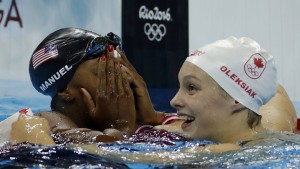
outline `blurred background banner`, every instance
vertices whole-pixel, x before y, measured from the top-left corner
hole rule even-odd
[[[183,62],[188,55],[189,51],[188,16],[188,1],[176,0],[140,0],[136,1],[132,0],[122,0],[122,31],[123,47],[129,59],[138,72],[144,79],[148,87],[149,93],[156,110],[169,111],[176,111],[170,107],[170,101],[177,91],[178,87],[178,82],[177,75]]]
[[[149,88],[177,88],[178,84],[177,75],[181,66],[188,54],[188,36],[188,1],[176,0],[140,0],[136,1],[130,0],[122,0],[122,36],[124,44],[124,49],[129,59],[137,70],[145,80]]]
[[[205,44],[232,36],[241,37],[246,36],[254,39],[264,48],[274,56],[277,69],[279,82],[284,86],[295,106],[300,117],[300,76],[298,76],[300,59],[300,0],[294,0],[202,0],[62,0],[0,0],[0,99],[27,97],[45,97],[35,91],[31,85],[28,70],[28,62],[34,49],[47,35],[56,30],[66,27],[76,27],[90,30],[103,35],[109,32],[114,32],[122,37],[127,56],[147,82],[155,107],[159,109],[161,104],[169,107],[169,102],[176,92],[178,86],[177,75],[180,67],[188,53]],[[0,106],[7,107],[7,102],[0,100]],[[23,105],[29,104],[25,101]]]

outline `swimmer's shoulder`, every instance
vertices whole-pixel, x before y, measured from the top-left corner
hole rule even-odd
[[[273,146],[276,144],[283,144],[286,142],[292,143],[293,142],[298,142],[299,138],[300,140],[300,135],[296,133],[285,131],[282,132],[278,131],[273,131],[267,130],[267,131],[255,138],[252,139],[254,140],[243,141],[236,143],[242,147],[247,147],[259,145],[260,146]]]

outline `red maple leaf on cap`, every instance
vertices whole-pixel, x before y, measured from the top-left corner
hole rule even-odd
[[[21,110],[20,109],[19,113],[24,114],[26,114],[28,112],[28,108],[25,108]]]
[[[263,62],[261,58],[255,58],[254,56],[254,64],[259,68],[265,67],[264,66]]]

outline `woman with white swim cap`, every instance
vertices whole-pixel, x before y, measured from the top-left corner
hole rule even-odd
[[[179,118],[184,120],[181,126],[184,135],[197,139],[205,139],[223,143],[235,143],[239,141],[245,141],[254,139],[260,133],[266,131],[261,122],[260,108],[270,100],[276,93],[278,87],[276,69],[272,55],[271,55],[261,48],[259,44],[250,38],[241,38],[229,37],[229,38],[206,45],[191,53],[184,63],[180,71],[178,76],[180,87],[175,97],[172,99],[171,104],[177,111]]]
[[[199,140],[211,140],[218,144],[210,144],[203,146],[193,146],[174,152],[174,154],[179,154],[183,152],[194,152],[208,151],[217,153],[232,150],[237,150],[244,146],[256,144],[260,141],[264,141],[264,138],[273,138],[273,133],[266,128],[271,128],[271,130],[290,131],[295,130],[296,115],[289,99],[282,87],[278,87],[276,69],[272,55],[261,49],[258,43],[249,38],[241,38],[229,37],[229,38],[206,45],[191,53],[182,66],[178,76],[180,86],[178,92],[172,100],[171,105],[177,110],[178,120],[175,124],[175,130],[163,125],[154,127],[157,129],[168,129],[179,132],[188,137]],[[277,118],[270,122],[275,124],[279,121],[290,120],[291,124],[287,124],[287,128],[274,128],[267,123],[262,124],[262,118],[270,119],[269,115],[265,116],[270,109]],[[156,154],[150,157],[142,153],[132,155],[122,155],[122,158],[133,159],[142,159],[146,158],[150,161],[161,161],[161,156]],[[107,153],[107,151],[98,149],[93,146],[86,146],[87,149],[100,154]],[[277,111],[277,105],[286,109],[281,108]],[[271,99],[272,97],[273,102],[267,104]],[[277,101],[285,101],[283,104]],[[179,131],[177,125],[181,125]],[[263,105],[267,106],[262,110]]]

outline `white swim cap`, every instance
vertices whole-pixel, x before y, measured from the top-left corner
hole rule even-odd
[[[230,95],[236,100],[248,108],[258,113],[260,107],[271,99],[275,94],[278,87],[276,69],[273,58],[266,50],[260,48],[260,45],[255,41],[249,38],[243,37],[239,39],[234,37],[230,37],[224,40],[220,40],[204,46],[193,52],[190,55],[186,60],[196,65],[207,73]]]

